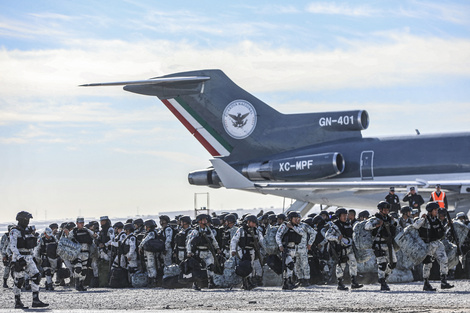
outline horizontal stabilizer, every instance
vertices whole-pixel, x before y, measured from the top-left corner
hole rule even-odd
[[[254,183],[249,180],[221,159],[210,159],[211,162],[216,172],[225,188],[230,189],[254,189]]]
[[[181,83],[197,83],[206,81],[210,79],[210,77],[204,76],[191,76],[185,77],[177,77],[155,78],[145,80],[129,81],[114,82],[100,83],[93,83],[80,85],[80,87],[105,86],[109,86],[132,85],[171,85]]]

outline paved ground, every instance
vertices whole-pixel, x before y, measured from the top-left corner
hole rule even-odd
[[[41,292],[40,296],[43,301],[50,303],[50,310],[34,310],[37,311],[72,312],[80,310],[110,312],[129,310],[134,311],[143,310],[147,312],[190,311],[206,312],[211,311],[238,311],[295,312],[304,311],[327,312],[470,312],[470,280],[459,280],[450,282],[457,286],[450,290],[439,290],[434,293],[422,292],[422,283],[407,283],[390,285],[392,290],[388,292],[380,292],[378,284],[367,285],[363,288],[358,290],[343,292],[336,290],[336,286],[315,286],[308,288],[300,288],[293,291],[283,291],[276,287],[261,287],[251,291],[215,289],[198,292],[189,289],[167,290],[159,288],[153,289],[91,289],[87,292],[80,293],[70,288],[58,286],[55,292]],[[0,293],[0,311],[4,312],[13,311],[13,295],[11,290],[2,289]],[[25,292],[22,296],[23,303],[30,305],[31,301],[31,292]],[[434,287],[439,287],[438,282],[433,282]]]

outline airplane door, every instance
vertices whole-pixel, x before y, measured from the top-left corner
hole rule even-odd
[[[361,161],[360,166],[361,176],[362,180],[373,180],[373,161],[374,151],[363,151],[361,154]]]

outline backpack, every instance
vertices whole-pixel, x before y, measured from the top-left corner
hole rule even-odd
[[[109,281],[109,287],[112,288],[125,288],[129,286],[128,277],[128,271],[125,269],[121,267],[117,267],[111,269]]]

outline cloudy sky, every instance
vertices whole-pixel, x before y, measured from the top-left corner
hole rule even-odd
[[[194,192],[210,192],[210,206],[215,209],[225,209],[282,206],[284,199],[240,192],[193,187],[187,183],[187,172],[209,166],[209,155],[158,99],[127,93],[121,87],[79,88],[82,83],[144,79],[176,72],[206,68],[220,68],[241,86],[283,113],[367,109],[371,119],[370,128],[362,133],[366,137],[414,134],[417,128],[423,133],[468,131],[470,118],[470,4],[466,1],[381,1],[291,1],[200,1],[20,1],[0,1],[0,220],[13,220],[18,210],[30,210],[37,219],[83,216],[148,214],[171,210],[193,209]]]

